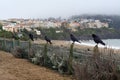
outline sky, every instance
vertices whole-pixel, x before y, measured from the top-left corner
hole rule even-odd
[[[116,15],[120,15],[120,0],[0,0],[0,19],[17,18],[41,18],[56,17],[54,18],[60,17],[64,18],[69,17],[73,15],[90,14],[101,14]]]

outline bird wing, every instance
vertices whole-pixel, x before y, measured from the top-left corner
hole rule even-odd
[[[74,36],[75,40],[75,41],[79,42],[79,40],[75,37]]]
[[[100,43],[104,45],[106,44],[98,37],[95,38],[97,43]]]

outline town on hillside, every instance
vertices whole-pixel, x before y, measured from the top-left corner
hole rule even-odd
[[[71,31],[75,31],[77,30],[76,28],[84,29],[85,28],[100,28],[104,27],[108,28],[109,27],[109,23],[107,22],[101,22],[100,20],[96,19],[84,19],[82,18],[78,20],[71,20],[67,19],[69,20],[58,18],[54,19],[56,18],[41,19],[21,19],[13,18],[15,19],[1,20],[0,21],[1,25],[2,23],[2,29],[6,31],[14,32],[18,32],[24,29],[28,29],[26,30],[31,31],[31,29],[35,29],[36,33],[39,35],[40,35],[40,31],[36,30],[35,28],[41,27],[42,28],[52,28],[50,27],[55,28],[59,28],[63,26],[65,26],[67,28],[73,30]]]

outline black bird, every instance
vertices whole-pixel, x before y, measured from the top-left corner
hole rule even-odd
[[[33,34],[30,33],[29,36],[29,38],[33,41],[34,41]]]
[[[103,45],[105,45],[105,43],[99,38],[100,37],[94,34],[92,34],[93,39],[95,42],[95,43],[99,44],[99,43]]]
[[[43,38],[47,41],[45,42],[52,44],[51,40],[46,36]]]
[[[75,41],[81,43],[73,34],[70,34],[70,37],[74,44]]]

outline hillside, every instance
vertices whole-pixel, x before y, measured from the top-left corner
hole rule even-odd
[[[70,40],[70,33],[72,33],[78,37],[78,39],[83,40],[87,40],[92,39],[92,36],[91,36],[93,33],[98,35],[103,39],[120,39],[120,35],[119,37],[120,33],[120,29],[108,28],[99,28],[91,29],[93,28],[79,29],[78,27],[77,31],[73,32],[68,29],[64,28],[65,29],[59,29],[52,28],[48,29],[40,29],[40,30],[42,34],[43,35],[39,38],[43,39],[44,34],[45,34],[49,35],[47,36],[54,40]],[[54,32],[59,30],[63,30],[63,32],[59,33]]]
[[[47,69],[43,67],[37,66],[27,61],[28,60],[14,58],[11,54],[1,51],[0,52],[0,80],[71,80],[69,77],[65,76],[63,76],[59,74],[54,71]]]
[[[108,22],[110,26],[110,27],[114,28],[118,28],[116,29],[120,28],[120,23],[119,25],[120,20],[120,16],[118,15],[95,15],[85,14],[83,15],[75,15],[70,18],[72,20],[78,20],[82,18],[85,19],[91,19],[100,20],[102,22]]]

